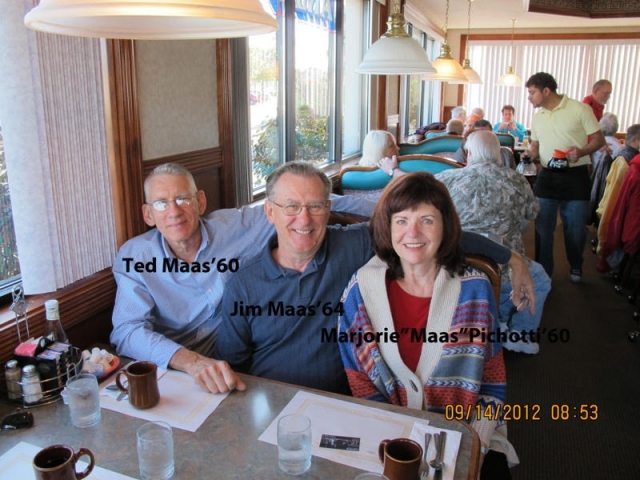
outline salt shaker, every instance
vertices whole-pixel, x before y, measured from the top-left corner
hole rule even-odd
[[[20,384],[21,380],[21,371],[18,365],[18,361],[14,359],[7,361],[5,368],[5,375],[7,386],[8,400],[22,400],[22,389]]]
[[[26,365],[22,371],[22,392],[25,405],[26,404],[31,404],[36,403],[43,398],[42,390],[39,375],[34,365]]]

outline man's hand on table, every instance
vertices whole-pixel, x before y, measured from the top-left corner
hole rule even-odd
[[[203,390],[213,393],[222,393],[236,389],[243,392],[247,387],[231,368],[226,361],[212,359],[191,351],[185,348],[181,348],[174,354],[169,364],[170,367],[187,373],[193,377],[196,382]]]

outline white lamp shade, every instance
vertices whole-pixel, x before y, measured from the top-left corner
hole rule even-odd
[[[355,71],[362,74],[392,75],[413,74],[420,74],[436,71],[429,60],[425,50],[411,37],[382,36],[368,49],[361,63]]]
[[[513,66],[509,66],[507,72],[501,76],[497,83],[497,84],[501,86],[514,87],[522,87],[522,81],[520,77],[514,72]]]
[[[481,84],[483,83],[481,78],[479,75],[473,68],[469,67],[463,67],[463,69],[464,73],[467,78],[469,84]]]
[[[238,37],[269,33],[277,29],[277,20],[264,10],[259,0],[41,0],[39,5],[25,15],[25,25],[32,29],[51,33],[76,36],[127,39],[193,39]]]
[[[423,76],[422,80],[429,81],[440,81],[454,83],[467,83],[467,79],[460,64],[453,59],[442,58],[440,57],[431,62],[437,71],[435,73],[427,74]]]
[[[465,82],[457,80],[450,81],[447,83],[456,84],[483,84],[482,80],[479,75],[470,65],[468,59],[463,60],[462,68],[463,72],[466,78]]]

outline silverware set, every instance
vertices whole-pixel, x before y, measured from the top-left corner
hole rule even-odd
[[[442,431],[433,435],[434,443],[436,450],[436,454],[434,458],[427,462],[427,452],[432,436],[430,433],[425,433],[425,439],[423,456],[419,470],[420,480],[429,480],[430,467],[434,469],[434,473],[433,480],[438,480],[442,478],[442,471],[445,465],[443,459],[446,443],[446,431]]]

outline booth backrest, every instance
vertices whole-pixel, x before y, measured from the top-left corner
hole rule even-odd
[[[382,190],[390,181],[391,177],[377,167],[354,166],[343,169],[340,173],[340,191],[344,194],[350,194],[368,197],[372,199],[377,198]],[[435,174],[447,169],[458,168],[463,166],[452,160],[434,155],[427,155],[415,154],[397,157],[400,170],[407,172],[424,171]]]
[[[453,154],[460,148],[463,137],[455,135],[441,135],[436,137],[428,138],[421,142],[414,144],[406,144],[402,143],[398,145],[400,155],[419,154],[425,154],[443,156],[450,156],[446,154]]]
[[[446,135],[448,131],[444,130],[430,130],[432,131],[427,131],[425,134],[425,139],[433,138],[439,136]]]

